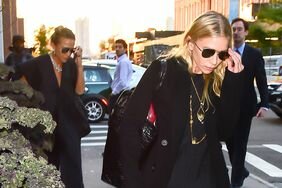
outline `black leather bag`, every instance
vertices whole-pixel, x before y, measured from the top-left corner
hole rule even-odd
[[[76,120],[77,120],[76,124],[77,124],[80,137],[84,137],[88,135],[91,131],[90,125],[88,121],[87,114],[87,112],[81,99],[79,96],[75,96],[74,101],[75,109],[76,107],[77,116]]]
[[[151,103],[147,117],[143,126],[141,129],[141,142],[140,140],[141,147],[143,151],[142,153],[141,160],[147,155],[147,153],[150,149],[154,142],[157,138],[158,134],[158,130],[156,126],[156,118],[157,118],[155,113],[153,103]]]

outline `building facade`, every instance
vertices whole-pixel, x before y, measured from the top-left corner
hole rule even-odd
[[[2,4],[1,2],[2,8],[2,23],[3,29],[2,27],[3,32],[1,32],[2,34],[2,38],[1,36],[0,40],[2,40],[2,45],[3,43],[2,50],[0,47],[1,55],[2,53],[0,62],[3,62],[5,58],[9,53],[9,48],[12,44],[11,45],[13,35],[18,34],[25,36],[24,35],[24,23],[23,18],[17,18],[17,13],[16,0],[2,0]]]
[[[221,13],[231,20],[236,17],[241,17],[249,21],[253,21],[255,19],[255,15],[257,11],[261,5],[269,3],[270,0],[175,0],[175,30],[185,30],[189,27],[193,20],[206,11],[213,10]]]
[[[175,30],[186,30],[190,25],[193,21],[196,18],[201,14],[209,10],[213,10],[219,12],[228,17],[229,15],[229,1],[231,0],[175,0]]]

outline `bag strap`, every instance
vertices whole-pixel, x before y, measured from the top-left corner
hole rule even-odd
[[[162,59],[160,60],[161,64],[160,79],[160,80],[159,84],[156,87],[156,91],[159,90],[162,85],[166,74],[167,66],[167,61],[166,59]],[[149,111],[147,116],[147,120],[155,126],[155,122],[157,118],[155,113],[154,106],[154,105],[151,101]]]
[[[161,68],[160,75],[160,81],[158,85],[156,86],[156,90],[157,90],[162,86],[167,70],[167,60],[165,59],[160,59]]]

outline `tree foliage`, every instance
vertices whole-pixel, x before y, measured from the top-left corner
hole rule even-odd
[[[252,43],[253,46],[261,49],[263,54],[266,55],[278,54],[282,54],[282,16],[281,18],[282,12],[282,0],[281,2],[277,1],[271,3],[267,6],[262,6],[258,13],[256,18],[257,18],[255,22],[251,23],[249,29],[249,33],[247,39],[254,39],[259,41],[256,43]],[[279,39],[277,40],[268,40],[271,38],[273,39],[274,37]],[[271,52],[272,54],[269,53]]]
[[[46,28],[46,26],[45,25],[41,25],[39,29],[35,31],[35,46],[34,44],[35,49],[35,53],[36,55],[40,55],[48,53],[50,50],[48,46],[49,41],[49,37],[50,37],[52,30],[53,32],[53,27]]]

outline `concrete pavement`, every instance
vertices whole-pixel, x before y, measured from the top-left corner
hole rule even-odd
[[[101,154],[103,151],[103,147],[83,147],[82,150],[82,155],[83,171],[85,188],[113,188],[113,187],[102,182],[100,178],[102,169],[102,158]],[[282,188],[282,185],[273,185],[267,182],[252,174],[251,173],[249,177],[245,179],[243,188]]]

